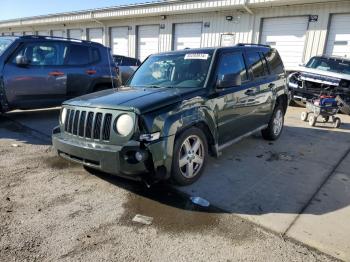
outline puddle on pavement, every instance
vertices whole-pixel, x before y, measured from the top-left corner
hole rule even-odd
[[[202,207],[192,203],[189,196],[177,190],[167,183],[158,183],[148,188],[143,183],[128,180],[95,172],[94,175],[115,185],[129,191],[127,200],[123,205],[124,213],[119,220],[119,224],[131,227],[137,230],[146,226],[132,221],[137,214],[154,218],[150,227],[156,228],[161,233],[166,233],[175,234],[192,232],[197,233],[205,231],[212,232],[223,237],[238,241],[259,237],[260,234],[255,230],[253,225],[238,217],[239,216],[229,215],[224,211],[214,206]]]

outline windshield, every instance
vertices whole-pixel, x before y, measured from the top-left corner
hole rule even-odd
[[[0,37],[0,56],[12,42],[12,40],[6,39],[1,39]]]
[[[346,74],[350,75],[350,61],[346,61],[339,59],[320,57],[314,57],[307,63],[306,67],[320,70],[338,73],[342,74]]]
[[[147,59],[137,71],[129,82],[129,86],[134,87],[173,87],[186,88],[203,87],[208,74],[209,68],[212,58],[212,52],[199,52],[187,53],[179,53],[159,55],[152,56]]]

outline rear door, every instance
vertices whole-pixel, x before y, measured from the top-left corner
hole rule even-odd
[[[249,70],[252,76],[252,85],[249,90],[250,90],[249,95],[249,101],[248,105],[250,108],[251,114],[249,118],[250,125],[256,128],[268,123],[270,117],[273,100],[274,98],[273,93],[275,92],[276,86],[272,77],[269,73],[266,60],[264,56],[263,52],[257,51],[247,51],[246,54]]]
[[[93,82],[99,73],[100,68],[95,65],[101,60],[101,55],[98,49],[94,47],[90,47],[89,45],[80,43],[69,43],[64,62],[65,67],[64,69],[67,76],[67,88],[66,97],[70,98],[74,97],[91,92]]]
[[[10,104],[19,107],[31,107],[57,105],[64,100],[66,94],[67,80],[67,76],[63,70],[64,58],[66,45],[64,43],[49,41],[47,42],[31,42],[23,43],[19,49],[4,66],[4,80],[6,96]],[[19,55],[25,56],[29,62],[27,66],[18,66],[16,63],[16,57]]]
[[[249,105],[251,97],[247,93],[251,85],[249,79],[245,60],[242,52],[225,52],[220,55],[217,72],[217,79],[222,80],[223,76],[229,74],[239,74],[242,82],[240,86],[234,86],[217,90],[217,96],[214,100],[214,104],[217,105],[217,119],[219,139],[219,144],[222,145],[244,134],[249,131],[249,126],[247,125],[248,119],[252,109]]]

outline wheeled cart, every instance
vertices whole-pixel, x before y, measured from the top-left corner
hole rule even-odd
[[[311,101],[307,101],[306,104],[306,113],[305,111],[301,113],[301,120],[304,121],[308,121],[310,126],[315,126],[319,117],[322,117],[322,122],[325,123],[329,122],[330,119],[332,123],[334,128],[339,128],[341,124],[341,119],[338,117],[336,117],[337,112],[338,114],[339,109],[338,105],[334,104],[326,104],[322,105],[322,104],[317,105],[314,101],[310,102]]]

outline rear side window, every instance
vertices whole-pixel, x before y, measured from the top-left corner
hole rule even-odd
[[[239,52],[234,52],[236,53],[227,53],[223,54],[220,60],[220,61],[218,69],[218,78],[219,80],[223,80],[223,76],[229,74],[235,74],[235,75],[239,74],[241,77],[241,81],[243,82],[247,80],[248,79],[247,75],[246,68],[243,56],[243,54]]]
[[[96,63],[100,61],[101,60],[101,56],[98,48],[93,47],[92,49],[91,47],[91,61],[92,63]]]
[[[89,56],[90,58],[89,51],[89,47],[87,46],[80,45],[74,44],[70,44],[68,50],[67,49],[67,54],[65,60],[65,64],[68,65],[84,65],[89,64],[90,61]]]
[[[272,50],[266,54],[265,55],[270,71],[271,74],[277,74],[277,75],[285,73],[284,72],[284,67],[281,59],[279,55],[275,50]]]
[[[119,56],[113,56],[114,60],[114,62],[115,62],[117,66],[121,66],[122,64],[123,58]]]
[[[248,52],[247,54],[248,66],[251,71],[253,74],[254,78],[258,78],[263,77],[268,73],[265,71],[263,63],[258,52]]]

